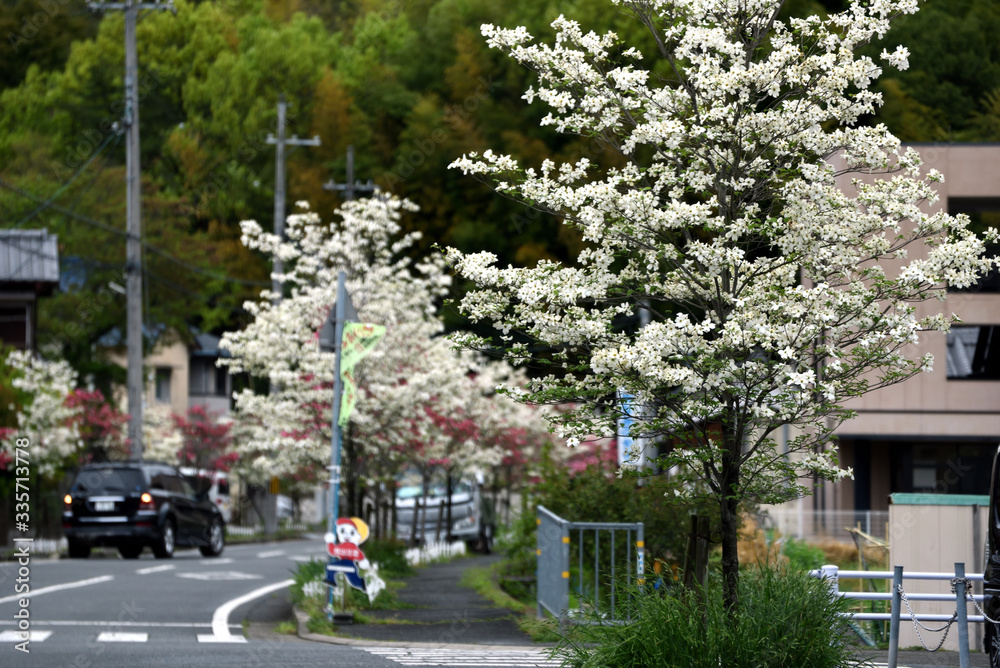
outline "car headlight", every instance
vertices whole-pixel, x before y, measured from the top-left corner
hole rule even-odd
[[[468,516],[454,523],[453,530],[458,530],[470,528],[474,528],[476,524],[476,516]]]

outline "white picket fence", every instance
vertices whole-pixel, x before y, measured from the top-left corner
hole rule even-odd
[[[406,551],[405,556],[410,565],[414,566],[466,554],[466,543],[463,541],[457,541],[449,543],[441,541],[428,543],[419,547],[411,548]]]
[[[240,526],[232,525],[227,525],[226,530],[228,535],[242,537],[248,537],[260,534],[263,535],[263,531],[259,525]],[[310,527],[302,523],[287,523],[280,526],[281,529],[299,532],[306,532],[310,531]]]

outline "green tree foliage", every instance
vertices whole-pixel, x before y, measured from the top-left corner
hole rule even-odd
[[[887,102],[878,118],[904,141],[994,141],[1000,138],[995,129],[998,122],[996,105],[991,103],[1000,88],[1000,45],[994,37],[1000,30],[1000,6],[993,0],[927,0],[916,14],[903,17],[872,50],[877,53],[883,48],[891,50],[898,44],[907,44],[911,52],[909,70],[891,74],[880,80],[879,87]]]
[[[406,228],[425,232],[418,253],[437,242],[467,250],[490,248],[505,263],[531,266],[543,259],[565,260],[579,253],[581,240],[552,217],[501,197],[445,168],[456,156],[490,147],[536,165],[547,156],[559,162],[587,157],[604,168],[621,160],[590,138],[557,135],[538,123],[542,110],[521,100],[530,73],[489,50],[478,36],[480,24],[525,25],[538,37],[552,36],[551,17],[570,13],[597,30],[614,29],[629,43],[643,45],[642,31],[597,0],[524,2],[490,0],[175,0],[176,12],[143,12],[138,28],[145,241],[186,264],[146,251],[149,322],[169,325],[186,336],[188,324],[214,332],[241,326],[241,304],[268,281],[268,264],[239,244],[238,221],[251,217],[270,227],[273,216],[274,148],[266,139],[275,131],[277,98],[283,93],[289,102],[287,134],[321,137],[322,146],[288,149],[288,204],[306,198],[322,213],[339,205],[342,195],[322,189],[330,179],[344,183],[347,145],[356,147],[355,174],[418,202],[421,211],[403,222]],[[124,322],[123,299],[107,292],[108,282],[124,283],[124,143],[118,123],[123,111],[123,18],[120,11],[90,12],[82,0],[0,0],[0,35],[5,53],[0,89],[0,226],[46,227],[59,235],[66,280],[59,295],[42,302],[41,339],[54,341],[84,375],[95,375],[106,393],[116,373],[92,356],[93,343]],[[886,36],[885,45],[911,44],[910,68],[881,84],[886,103],[878,118],[906,140],[1000,140],[1000,48],[988,38],[1000,27],[1000,9],[990,0],[929,0],[921,12],[904,20]],[[785,14],[802,15],[841,9],[841,0],[788,0]],[[38,209],[50,197],[54,204],[114,228],[102,229],[53,207]]]

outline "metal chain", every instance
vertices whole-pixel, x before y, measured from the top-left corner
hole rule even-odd
[[[967,580],[964,580],[966,587],[966,595],[968,600],[971,601],[974,607],[983,618],[987,621],[994,624],[1000,624],[1000,620],[997,620],[990,618],[971,593],[971,582]],[[957,578],[953,580],[953,588],[961,580]]]
[[[937,629],[932,629],[925,626],[917,620],[916,615],[911,607],[901,584],[897,588],[901,598],[908,610],[917,636],[924,648],[930,652],[936,652],[943,646],[952,625],[957,619],[958,614],[956,610],[951,619],[943,626]],[[940,641],[934,649],[929,648],[923,638],[920,632],[920,628],[933,633],[944,631]]]

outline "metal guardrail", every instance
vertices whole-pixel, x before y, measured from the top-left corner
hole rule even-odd
[[[641,583],[644,570],[644,523],[617,523],[571,522],[560,517],[539,505],[537,521],[537,610],[539,618],[543,618],[546,612],[562,621],[583,612],[586,598],[600,617],[609,622],[616,622],[616,600],[620,565],[616,564],[617,534],[624,533],[626,579]],[[584,563],[585,538],[593,533],[593,589],[589,597],[584,595],[590,582],[584,583],[585,568],[590,566],[589,559]],[[570,609],[571,551],[576,536],[577,578],[575,593],[578,599],[578,612]],[[602,579],[610,596],[609,612],[603,614],[600,610]],[[606,557],[602,559],[602,545],[606,546]],[[632,570],[634,546],[635,577]],[[601,541],[601,533],[608,535]]]
[[[866,601],[882,600],[891,602],[891,613],[846,613],[852,620],[865,621],[890,621],[888,668],[896,668],[898,651],[900,620],[912,621],[919,639],[924,643],[918,626],[930,631],[945,631],[945,638],[952,622],[958,623],[960,668],[970,668],[968,623],[982,623],[986,621],[983,615],[968,615],[967,603],[981,604],[985,596],[971,594],[970,582],[983,581],[982,574],[966,575],[964,562],[955,562],[955,573],[925,572],[904,572],[903,566],[895,566],[893,571],[860,571],[840,570],[836,565],[827,565],[809,574],[827,580],[832,594],[837,597]],[[892,580],[892,591],[883,593],[875,592],[839,592],[839,578]],[[926,594],[906,592],[902,584],[904,579],[949,581],[953,583],[954,594]],[[956,611],[953,615],[935,614],[913,614],[908,601],[921,601],[956,602]],[[920,622],[948,622],[946,626],[937,630],[924,628]],[[904,602],[910,612],[902,612],[901,607]],[[945,642],[943,637],[941,643],[931,652],[937,650]]]

